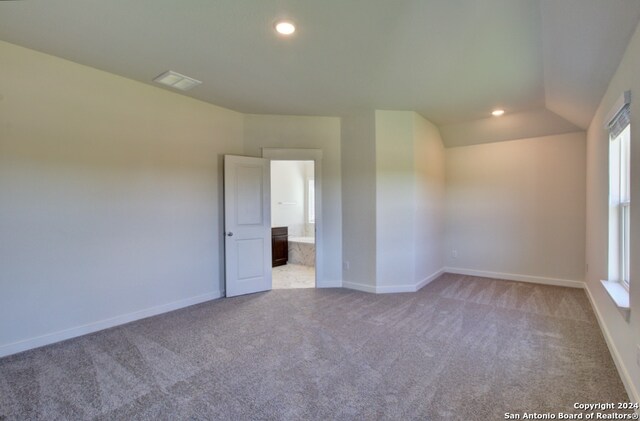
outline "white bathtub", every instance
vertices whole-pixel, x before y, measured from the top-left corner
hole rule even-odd
[[[293,242],[309,244],[315,244],[315,237],[303,237],[293,236],[289,236],[288,239],[289,242]]]

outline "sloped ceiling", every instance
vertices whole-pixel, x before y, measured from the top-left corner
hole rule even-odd
[[[134,0],[34,0],[0,2],[0,39],[151,84],[154,77],[170,69],[195,77],[205,83],[184,94],[245,113],[312,115],[341,115],[355,108],[415,110],[440,127],[447,147],[586,129],[640,17],[640,0],[625,0],[220,0],[214,1]],[[282,39],[273,34],[273,22],[282,16],[296,21],[298,30],[292,39]],[[487,117],[496,106],[508,110],[502,120]]]
[[[587,128],[606,89],[610,80],[618,66],[628,43],[637,25],[640,12],[640,1],[623,1],[543,0],[541,6],[545,97],[547,108],[582,128]]]

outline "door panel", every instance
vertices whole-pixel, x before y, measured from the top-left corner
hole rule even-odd
[[[271,290],[271,252],[270,179],[269,160],[260,158],[246,157],[226,155],[224,172],[225,202],[225,273],[226,293],[228,297],[262,291]]]
[[[264,219],[263,216],[263,176],[261,167],[249,166],[242,165],[236,167],[236,223],[239,225],[249,225],[262,224]]]
[[[258,238],[256,239],[236,240],[238,263],[238,280],[242,281],[262,276],[264,271],[264,263],[262,258],[263,254],[262,252],[265,246],[263,239]]]

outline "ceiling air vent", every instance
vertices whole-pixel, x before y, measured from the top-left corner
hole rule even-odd
[[[202,83],[201,81],[192,78],[178,73],[173,71],[168,71],[153,79],[155,82],[178,89],[184,91],[188,90]]]

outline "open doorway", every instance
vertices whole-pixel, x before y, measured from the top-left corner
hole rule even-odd
[[[271,212],[272,234],[272,289],[300,288],[314,288],[316,284],[316,211],[315,164],[314,160],[271,160]]]

